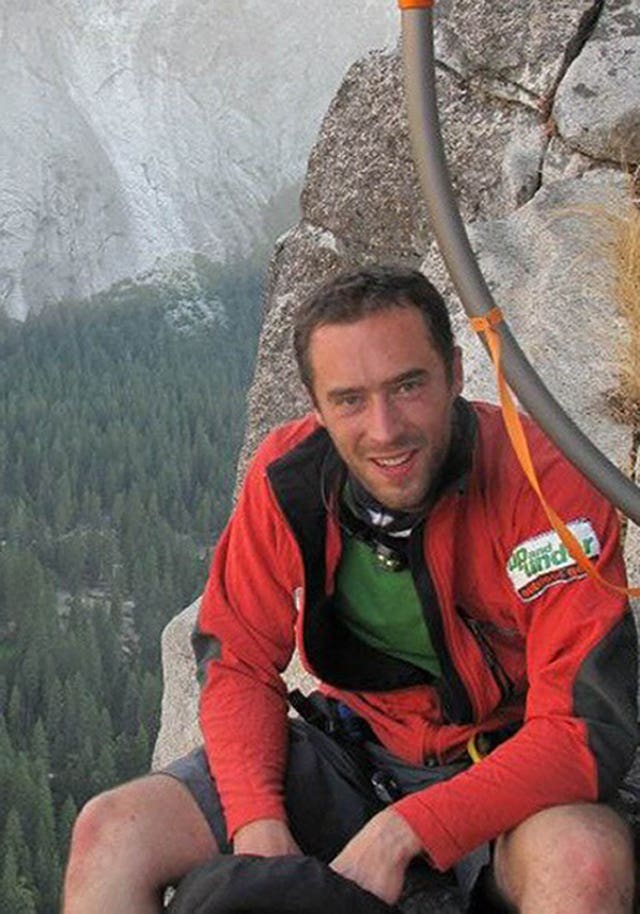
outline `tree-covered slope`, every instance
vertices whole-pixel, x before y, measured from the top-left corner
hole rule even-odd
[[[0,329],[0,912],[57,912],[59,883],[74,812],[94,793],[146,770],[156,731],[160,697],[159,636],[164,623],[201,590],[212,544],[228,515],[237,453],[243,428],[245,391],[251,374],[260,315],[260,291],[255,268],[246,264],[217,269],[203,261],[168,285],[122,286],[83,305],[63,305],[21,325],[5,321]]]

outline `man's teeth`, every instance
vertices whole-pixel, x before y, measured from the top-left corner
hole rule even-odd
[[[407,462],[411,458],[411,453],[407,453],[397,457],[383,458],[375,458],[375,462],[382,466],[395,467]]]

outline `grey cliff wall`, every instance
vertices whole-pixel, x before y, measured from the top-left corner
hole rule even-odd
[[[439,99],[450,168],[473,245],[491,287],[528,357],[572,417],[620,467],[633,476],[637,474],[636,429],[616,419],[609,403],[616,387],[626,327],[615,298],[604,213],[624,214],[630,206],[629,187],[619,163],[640,161],[640,63],[637,52],[640,12],[638,0],[556,0],[552,7],[540,0],[450,0],[441,4],[437,31]],[[290,352],[291,316],[302,297],[323,278],[347,266],[383,259],[419,265],[445,290],[465,357],[468,395],[496,400],[493,377],[485,352],[470,331],[437,253],[417,187],[409,151],[398,54],[373,53],[353,64],[329,108],[309,161],[302,197],[302,219],[277,244],[270,264],[268,306],[249,404],[249,419],[240,472],[266,430],[306,409],[307,400],[297,380]],[[179,702],[171,697],[170,686],[183,662],[179,655],[196,612],[192,606],[173,621],[164,634],[163,652],[167,685],[162,729],[154,760],[159,764],[197,740],[194,687],[181,686]],[[640,580],[640,564],[636,530],[631,530],[628,551],[631,577]]]
[[[218,262],[233,253],[246,253],[270,234],[286,212],[290,220],[306,158],[324,111],[348,64],[367,49],[395,44],[397,29],[395,12],[387,0],[343,0],[331,5],[322,0],[208,0],[91,0],[32,0],[25,4],[0,0],[0,308],[18,319],[63,297],[83,298],[116,282],[195,252]]]

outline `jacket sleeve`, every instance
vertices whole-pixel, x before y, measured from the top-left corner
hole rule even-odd
[[[588,577],[577,575],[573,580],[557,581],[527,603],[514,590],[515,610],[525,635],[528,684],[524,724],[518,732],[484,759],[454,778],[401,800],[395,806],[420,837],[434,865],[445,870],[482,842],[494,839],[537,812],[554,805],[610,799],[630,765],[637,742],[637,640],[635,627],[624,595],[609,591]],[[601,547],[594,561],[601,574],[620,586],[626,583],[618,539],[618,522],[614,511],[571,466],[558,456],[545,475],[542,486],[564,519],[589,519]],[[549,530],[550,525],[535,496],[526,486],[514,504],[511,547],[531,536],[531,531]]]
[[[292,594],[286,583],[292,560],[291,546],[267,481],[263,461],[256,462],[249,471],[235,511],[216,548],[193,639],[201,682],[200,723],[209,764],[217,783],[230,838],[243,825],[260,818],[286,819],[282,794],[282,783],[286,752],[286,690],[280,675],[292,655],[294,640],[294,611]]]

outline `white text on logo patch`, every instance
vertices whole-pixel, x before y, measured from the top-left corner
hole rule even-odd
[[[549,530],[519,544],[512,552],[507,564],[507,572],[516,591],[524,601],[531,601],[552,585],[566,583],[584,577],[585,573],[576,563],[554,530]],[[586,556],[591,560],[600,554],[600,543],[590,521],[586,518],[574,520],[566,525],[580,544]]]

